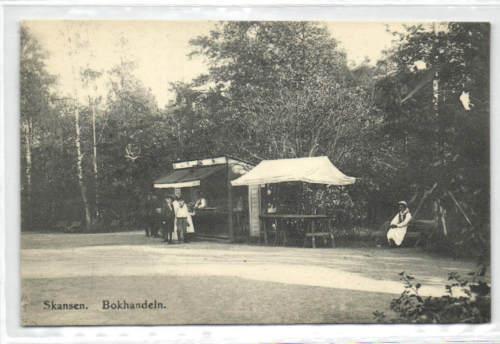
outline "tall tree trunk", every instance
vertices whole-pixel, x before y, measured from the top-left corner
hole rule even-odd
[[[83,171],[83,165],[82,163],[83,159],[83,155],[81,151],[81,139],[80,132],[79,115],[79,111],[77,105],[75,105],[74,115],[75,121],[75,145],[77,156],[77,175],[79,183],[82,200],[84,208],[85,216],[85,226],[86,230],[89,230],[91,225],[91,214],[89,205],[87,197],[87,192],[84,180]]]
[[[435,68],[433,80],[433,108],[437,123],[436,129],[437,135],[437,149],[438,157],[442,164],[442,168],[444,168],[445,164],[444,132],[443,121],[440,114],[441,89],[440,80],[440,55],[439,40],[437,28],[437,23],[433,23],[434,33],[434,46],[433,51],[434,59],[433,63]]]
[[[23,121],[23,132],[25,144],[25,167],[24,171],[25,175],[25,188],[24,192],[25,198],[25,205],[23,210],[26,212],[23,216],[23,218],[26,222],[23,224],[27,227],[31,227],[32,223],[32,159],[32,118],[28,117],[27,119]]]
[[[92,219],[90,208],[87,196],[87,189],[85,183],[83,169],[83,156],[81,148],[80,119],[78,106],[79,104],[79,98],[78,89],[82,82],[81,77],[78,76],[76,69],[76,63],[74,57],[79,49],[83,46],[78,34],[70,27],[67,33],[66,39],[70,48],[68,52],[69,63],[71,66],[71,71],[73,82],[73,91],[72,89],[74,104],[75,136],[76,160],[77,174],[84,211],[85,219],[85,230],[90,230]]]
[[[181,134],[180,123],[178,120],[177,122],[176,130],[177,134],[177,139],[178,143],[176,149],[177,156],[176,157],[177,161],[179,159],[185,158],[184,156],[183,158],[184,150],[183,143]]]
[[[95,101],[91,103],[92,115],[92,122],[93,144],[93,157],[92,161],[93,165],[94,183],[95,193],[95,202],[94,206],[95,216],[96,219],[100,217],[99,204],[99,180],[98,175],[97,154],[97,150],[96,127],[96,118]]]

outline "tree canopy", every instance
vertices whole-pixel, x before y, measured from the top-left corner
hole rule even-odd
[[[76,109],[80,115],[76,126],[81,129],[82,178],[87,185],[93,177],[99,181],[87,190],[91,201],[100,193],[102,214],[95,222],[116,220],[133,227],[140,201],[149,190],[152,180],[169,170],[172,161],[228,154],[256,162],[267,159],[326,155],[343,171],[358,178],[356,185],[344,190],[304,190],[304,195],[327,207],[345,208],[351,226],[377,226],[392,213],[394,202],[405,199],[425,217],[432,216],[432,203],[448,211],[455,243],[488,240],[489,223],[489,25],[478,23],[444,23],[407,26],[403,31],[395,32],[392,46],[376,64],[364,63],[355,67],[348,65],[348,57],[323,24],[312,22],[220,22],[210,33],[191,39],[192,55],[204,56],[208,64],[207,72],[188,82],[173,81],[164,87],[176,96],[165,107],[159,108],[153,95],[134,74],[134,63],[124,58],[108,71],[81,70],[82,87],[89,87],[97,79],[104,79],[109,87],[85,103],[77,99],[62,99],[55,87],[55,77],[46,72],[44,47],[23,27],[21,33],[21,119],[23,123],[22,157],[23,167],[23,220],[30,228],[53,225],[62,219],[77,221],[83,216],[78,191],[74,120],[69,114]],[[24,221],[29,209],[41,209],[32,222]],[[432,192],[428,206],[418,204]]]

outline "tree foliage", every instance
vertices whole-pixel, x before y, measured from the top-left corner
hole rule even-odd
[[[383,123],[380,133],[388,138],[391,146],[400,148],[392,152],[403,164],[405,172],[398,181],[398,187],[406,193],[422,193],[436,182],[438,186],[431,199],[443,205],[451,222],[450,238],[441,238],[446,246],[450,242],[461,243],[457,250],[474,248],[477,254],[488,254],[489,246],[489,61],[489,25],[474,23],[449,23],[438,25],[420,25],[407,27],[406,32],[395,34],[397,42],[382,63],[386,73],[380,79],[376,87],[376,106],[373,111],[382,115]]]
[[[311,156],[320,154],[335,155],[338,160],[348,156],[351,149],[347,140],[356,141],[353,136],[362,125],[367,109],[364,90],[355,83],[347,66],[345,54],[338,48],[338,44],[321,25],[305,22],[232,22],[222,24],[208,35],[193,39],[194,54],[202,54],[208,58],[210,63],[209,73],[197,79],[197,84],[210,84],[212,92],[216,91],[226,98],[221,112],[232,131],[238,133],[238,140],[233,140],[233,148],[237,153],[254,159]]]
[[[86,184],[93,185],[93,116],[95,120],[99,193],[106,221],[119,220],[125,225],[133,227],[140,200],[149,189],[154,178],[168,172],[172,161],[228,154],[256,162],[267,159],[325,155],[346,174],[358,177],[357,184],[345,189],[303,188],[299,199],[324,210],[344,209],[347,227],[355,223],[376,228],[394,212],[394,203],[405,198],[415,210],[427,190],[437,184],[418,216],[425,219],[433,216],[432,205],[437,203],[447,214],[449,232],[446,238],[438,232],[436,242],[452,243],[459,250],[473,246],[487,254],[489,228],[489,25],[474,23],[452,23],[432,25],[413,25],[395,34],[392,46],[375,66],[366,63],[350,68],[346,55],[323,24],[308,22],[221,22],[208,34],[191,39],[192,55],[202,55],[208,63],[208,72],[187,83],[173,81],[166,86],[175,97],[163,108],[159,108],[153,95],[134,74],[134,63],[124,58],[108,71],[81,70],[80,75],[84,87],[90,87],[96,78],[106,80],[108,87],[87,102],[62,97],[54,91],[54,77],[46,73],[44,48],[23,28],[21,45],[21,118],[27,129],[32,120],[32,130],[23,131],[23,194],[33,185],[34,205],[27,207],[27,197],[23,198],[23,219],[28,215],[27,209],[37,209],[38,227],[51,226],[61,220],[80,221],[82,216],[74,164],[75,154],[71,147],[74,137],[71,114],[76,102],[80,118],[84,177]],[[96,188],[89,186],[90,200]],[[34,168],[26,168],[29,160]],[[33,172],[33,182],[27,181]]]
[[[50,144],[53,139],[51,129],[57,124],[57,116],[52,110],[51,105],[52,87],[55,82],[54,76],[50,75],[45,64],[47,54],[38,41],[27,28],[21,26],[20,37],[21,41],[20,58],[20,99],[22,159],[21,158],[22,178],[21,188],[23,219],[23,225],[30,226],[38,214],[36,204],[42,201],[45,192],[51,193],[51,187],[58,188],[52,182],[49,175],[51,170],[48,166],[50,162],[39,161],[38,158],[44,153],[51,150]],[[39,183],[43,183],[43,188],[32,187]]]

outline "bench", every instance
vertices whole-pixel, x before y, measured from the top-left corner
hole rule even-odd
[[[414,241],[413,247],[420,246],[427,236],[428,232],[435,230],[437,225],[434,220],[417,220],[413,219],[409,224],[408,229],[403,242],[403,245],[408,246],[408,241]],[[390,221],[385,221],[376,233],[378,237],[383,232],[384,242],[386,242],[386,234],[390,224]]]
[[[324,244],[325,245],[327,244],[327,240],[330,239],[331,247],[334,248],[335,246],[334,235],[332,231],[328,231],[330,232],[322,232],[306,233],[305,235],[304,244],[304,248],[306,245],[308,237],[309,238],[311,238],[311,244],[314,249],[316,246],[316,238],[323,238]]]

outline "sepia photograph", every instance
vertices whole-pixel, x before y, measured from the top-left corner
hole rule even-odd
[[[28,20],[19,22],[21,254],[21,326],[182,325],[401,324],[475,324],[491,322],[490,159],[490,23],[484,22],[199,21],[141,20]]]

